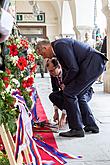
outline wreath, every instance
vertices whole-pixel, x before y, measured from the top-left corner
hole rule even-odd
[[[5,127],[9,128],[11,132],[15,129],[16,117],[17,119],[19,111],[15,105],[16,105],[16,100],[13,96],[13,93],[17,92],[20,95],[25,99],[26,104],[29,109],[31,109],[32,103],[31,95],[32,95],[32,87],[34,83],[34,79],[36,72],[38,56],[35,51],[33,47],[26,37],[22,37],[14,35],[11,35],[7,41],[5,43],[5,47],[4,51],[5,57],[5,71],[0,71],[0,126],[2,123],[6,126]]]

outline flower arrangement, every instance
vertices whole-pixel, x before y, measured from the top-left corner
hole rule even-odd
[[[5,72],[1,71],[0,72],[0,125],[3,123],[6,127],[7,125],[10,130],[14,129],[14,123],[19,111],[17,109],[14,105],[15,105],[15,97],[14,99],[13,94],[17,92],[20,95],[24,97],[27,107],[30,109],[32,105],[31,95],[32,93],[32,89],[31,87],[33,86],[34,80],[35,75],[37,66],[36,62],[38,58],[38,57],[35,51],[32,46],[24,36],[24,38],[19,36],[13,35],[11,35],[5,44],[5,52],[4,50],[5,56],[5,68],[6,66]]]
[[[3,72],[0,72],[0,126],[2,123],[6,126],[8,126],[8,128],[9,128],[11,132],[15,129],[15,123],[14,125],[16,117],[17,113],[16,115],[16,110],[14,106],[15,100],[11,94],[7,89],[7,84],[9,84],[9,78],[7,74],[8,73]]]

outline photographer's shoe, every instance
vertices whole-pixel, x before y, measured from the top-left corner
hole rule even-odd
[[[84,130],[82,129],[80,130],[72,130],[65,132],[63,132],[59,133],[59,136],[68,137],[84,137]]]
[[[85,132],[86,132],[99,133],[99,129],[98,126],[85,126],[84,128]]]

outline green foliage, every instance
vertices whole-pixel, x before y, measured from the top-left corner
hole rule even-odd
[[[22,94],[26,102],[27,107],[30,109],[31,109],[32,104],[32,100],[30,98],[28,91],[24,90],[23,89]]]
[[[2,79],[6,74],[3,72],[4,73],[0,73],[0,124],[1,126],[2,122],[7,129],[7,125],[8,127],[9,128],[11,132],[15,132],[16,125],[15,122],[17,114],[16,113],[16,108],[14,107],[15,99],[10,93],[11,92],[7,92],[5,88],[5,85]]]
[[[0,150],[0,165],[10,165],[8,158],[6,154],[3,154]]]

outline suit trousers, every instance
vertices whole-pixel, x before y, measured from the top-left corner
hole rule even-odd
[[[96,126],[95,120],[90,108],[89,109],[88,102],[89,101],[90,101],[92,97],[92,93],[86,92],[86,93],[82,95],[82,94],[78,96],[77,97],[80,111],[81,115],[80,116],[81,119],[79,120],[82,120],[84,126]],[[56,105],[60,110],[63,110],[64,108],[64,98],[63,91],[55,91],[57,92],[52,92],[49,96],[50,99],[52,103]],[[70,116],[69,113],[68,115]]]

